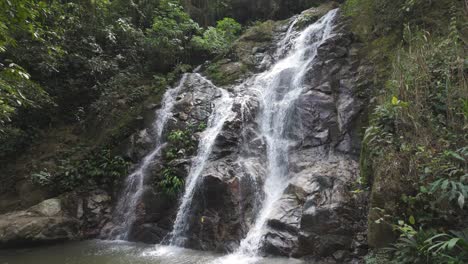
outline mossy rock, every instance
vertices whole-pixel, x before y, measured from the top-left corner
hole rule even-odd
[[[255,71],[256,63],[257,65],[255,54],[260,51],[266,51],[273,45],[275,33],[284,21],[277,22],[271,21],[261,22],[247,29],[243,35],[236,40],[230,50],[225,54],[215,59],[206,69],[205,73],[216,85],[229,85],[234,83],[241,78],[246,76],[250,72]]]
[[[339,7],[339,4],[333,1],[332,1],[320,5],[316,7],[313,7],[302,12],[300,15],[296,24],[296,28],[299,29],[305,28],[307,26],[317,21],[331,10],[336,8]]]
[[[245,33],[239,38],[238,42],[246,42],[250,41],[257,42],[267,42],[272,40],[273,38],[273,34],[275,27],[278,23],[270,20],[262,23],[259,23],[247,29]]]
[[[230,50],[225,54],[215,59],[213,63],[207,67],[206,72],[207,76],[217,85],[229,85],[235,83],[236,80],[246,76],[250,72],[255,72],[259,63],[256,54],[275,49],[276,41],[276,36],[285,31],[291,21],[290,18],[286,20],[276,21],[269,20],[264,22],[256,23],[245,31],[234,43]],[[300,29],[316,21],[332,9],[339,7],[336,2],[332,1],[316,6],[303,12],[300,17],[297,27]]]
[[[379,250],[371,250],[364,258],[366,264],[388,264],[392,263],[392,258],[389,254],[387,250],[381,249],[377,249]]]
[[[242,77],[242,76],[248,72],[248,67],[241,62],[232,62],[226,59],[223,59],[211,65],[207,68],[207,74],[212,81],[218,85],[226,85],[231,84]]]

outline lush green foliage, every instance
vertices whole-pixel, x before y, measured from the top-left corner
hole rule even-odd
[[[51,102],[49,97],[40,86],[30,80],[30,76],[22,67],[12,62],[8,66],[0,65],[0,133],[5,133],[4,125],[11,121],[11,114],[12,116],[18,107],[32,107],[46,104]]]
[[[147,30],[149,36],[148,41],[155,52],[155,56],[158,58],[158,63],[163,64],[172,65],[183,62],[187,62],[187,60],[190,56],[191,45],[190,45],[192,37],[200,31],[198,24],[191,19],[188,14],[184,12],[183,8],[180,4],[178,0],[161,0],[158,7],[155,11],[155,17],[151,28]]]
[[[394,253],[395,257],[394,262],[399,263],[441,263],[460,264],[468,262],[468,229],[458,232],[452,231],[448,233],[438,233],[433,230],[426,231],[421,229],[417,231],[411,226],[400,221],[399,225],[397,227],[402,233],[398,240],[389,251]]]
[[[98,186],[112,190],[121,182],[121,178],[127,175],[128,171],[129,163],[119,156],[115,156],[107,149],[93,152],[82,159],[78,160],[74,160],[67,158],[60,160],[58,168],[52,172],[44,169],[36,173],[31,174],[30,178],[32,182],[41,186],[51,188],[60,193],[80,188],[91,188]]]
[[[174,81],[185,64],[199,64],[215,54],[206,49],[194,52],[193,36],[201,36],[203,31],[184,11],[179,0],[143,1],[109,0],[70,0],[64,1],[9,0],[0,2],[0,156],[2,160],[15,157],[36,140],[40,139],[46,128],[62,125],[77,125],[77,132],[95,136],[94,143],[101,144],[117,143],[126,137],[139,125],[135,120],[144,109],[143,101],[157,102],[165,88]],[[225,41],[233,42],[232,34],[238,34],[237,28],[231,28],[236,23],[227,19],[228,23],[220,23],[220,28],[226,36]]]
[[[16,1],[0,1],[0,55],[10,48],[18,45],[17,41],[18,35],[25,34],[30,34],[30,37],[38,41],[43,41],[42,36],[44,32],[42,25],[38,22],[39,18],[44,16],[47,12],[46,6],[45,2],[39,1],[20,0]],[[32,99],[36,99],[35,94],[42,99],[46,96],[38,85],[30,81],[30,76],[25,69],[13,61],[5,59],[0,61],[0,133],[5,132],[2,127],[7,122],[11,121],[10,117],[15,111],[19,107],[23,106],[28,107],[34,105]]]
[[[384,188],[392,188],[392,192],[398,191],[397,198],[379,204],[382,208],[372,208],[372,216],[379,215],[376,224],[389,224],[402,236],[391,249],[396,263],[467,263],[466,232],[449,230],[466,230],[466,203],[468,187],[467,125],[468,117],[466,109],[467,85],[466,40],[462,36],[467,24],[466,8],[461,1],[451,0],[432,1],[418,0],[377,1],[365,0],[348,0],[345,5],[345,13],[353,18],[353,29],[366,44],[365,50],[367,60],[376,66],[376,86],[382,87],[376,97],[377,103],[364,137],[361,159],[361,183],[371,186],[377,182]],[[377,261],[381,257],[369,256],[369,263]]]
[[[231,18],[225,18],[222,20],[218,21],[216,27],[210,27],[204,32],[202,37],[196,35],[193,40],[195,47],[196,47],[202,50],[206,50],[211,53],[217,54],[221,54],[227,52],[230,47],[230,44],[237,38],[240,33],[242,29],[241,25]]]

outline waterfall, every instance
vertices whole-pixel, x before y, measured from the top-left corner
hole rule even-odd
[[[233,90],[240,93],[247,92],[253,93],[260,105],[256,117],[258,128],[256,132],[264,142],[266,163],[265,168],[266,173],[263,183],[263,195],[259,195],[259,209],[251,226],[245,237],[240,243],[239,248],[232,254],[218,260],[215,262],[230,263],[249,262],[257,257],[261,249],[268,219],[286,189],[290,177],[289,172],[289,153],[291,146],[298,142],[289,136],[291,124],[291,116],[296,108],[296,102],[305,91],[304,78],[316,61],[318,47],[325,42],[331,35],[337,10],[332,10],[316,22],[299,32],[295,28],[297,20],[293,21],[282,40],[278,42],[274,56],[277,61],[264,72],[254,75]],[[189,219],[193,212],[192,208],[194,196],[202,180],[203,172],[208,162],[217,138],[226,122],[235,118],[236,114],[233,109],[236,100],[240,100],[241,118],[242,122],[249,122],[244,119],[244,112],[247,107],[242,98],[246,96],[239,93],[235,99],[228,91],[216,86],[198,73],[193,73],[197,78],[218,91],[219,96],[212,104],[212,113],[208,119],[207,128],[201,133],[196,156],[192,159],[190,169],[185,184],[185,189],[180,201],[173,228],[167,240],[171,246],[184,246],[191,227]],[[188,75],[184,75],[178,86],[168,91],[164,97],[162,109],[158,111],[158,117],[154,124],[155,135],[155,146],[152,152],[145,157],[137,169],[127,179],[123,194],[117,205],[115,220],[123,227],[123,231],[116,237],[119,239],[126,239],[136,218],[135,214],[138,202],[141,198],[146,171],[153,160],[157,158],[163,145],[161,137],[167,120],[172,116],[171,112],[175,102],[175,98],[180,92]]]
[[[156,118],[152,128],[154,135],[154,147],[152,151],[144,157],[135,171],[128,176],[124,184],[124,188],[117,204],[114,210],[113,223],[118,227],[117,234],[111,234],[114,239],[123,240],[127,240],[131,230],[132,226],[136,219],[136,210],[144,189],[144,182],[148,172],[147,171],[153,160],[159,156],[163,144],[162,135],[167,122],[172,115],[172,110],[175,104],[176,98],[186,81],[188,74],[184,74],[179,83],[176,87],[167,91],[163,97],[161,108],[156,113]]]
[[[260,247],[264,227],[269,215],[274,208],[275,202],[280,199],[288,182],[288,153],[291,142],[287,135],[290,116],[297,100],[304,90],[303,79],[314,60],[317,54],[317,48],[330,35],[336,10],[333,10],[317,22],[308,27],[293,40],[292,47],[286,57],[277,62],[271,69],[257,76],[254,82],[254,87],[261,91],[261,108],[259,118],[260,128],[266,144],[267,152],[268,170],[263,189],[265,197],[260,211],[253,226],[249,231],[245,239],[241,242],[239,252],[256,255]]]
[[[208,121],[207,128],[202,134],[199,142],[197,155],[192,161],[191,167],[185,184],[185,190],[180,203],[172,231],[170,235],[170,245],[183,246],[185,232],[189,230],[188,220],[193,197],[200,179],[201,174],[209,157],[213,146],[218,135],[221,131],[225,122],[230,118],[234,117],[234,113],[232,110],[234,100],[230,96],[228,92],[221,88],[217,87],[201,75],[197,74],[199,78],[203,80],[210,85],[218,89],[222,96],[214,102],[214,109]]]
[[[263,187],[264,197],[257,215],[245,238],[241,242],[237,251],[215,262],[227,263],[254,262],[261,247],[267,221],[277,202],[281,197],[288,184],[289,177],[288,158],[289,149],[293,142],[288,136],[289,121],[295,107],[295,103],[304,91],[304,77],[316,59],[318,47],[331,35],[334,20],[337,13],[336,9],[331,11],[315,23],[307,27],[301,32],[294,34],[292,30],[296,22],[293,22],[283,40],[279,42],[276,54],[284,57],[279,60],[268,70],[253,77],[253,81],[249,81],[251,88],[259,91],[259,99],[261,103],[260,112],[258,116],[259,129],[266,145],[267,167],[267,174]]]

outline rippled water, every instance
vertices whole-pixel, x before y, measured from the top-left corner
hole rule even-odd
[[[196,264],[215,263],[223,256],[214,253],[191,250],[174,247],[150,245],[116,241],[110,241],[93,240],[89,241],[74,242],[57,245],[24,249],[4,250],[0,250],[0,264]],[[303,262],[297,260],[282,258],[256,258],[248,261],[242,260],[235,261],[232,263],[285,264],[298,264]]]

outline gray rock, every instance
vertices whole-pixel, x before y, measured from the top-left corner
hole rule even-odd
[[[47,217],[51,217],[60,215],[62,212],[62,204],[61,200],[57,198],[52,198],[54,199],[49,199],[42,202],[30,208],[28,211],[39,214],[39,215]]]
[[[334,259],[338,261],[342,261],[346,259],[349,255],[349,252],[344,250],[339,250],[334,253],[333,254]]]
[[[53,198],[45,201],[27,210],[0,215],[0,247],[5,247],[20,246],[39,243],[53,242],[57,241],[77,239],[80,235],[79,231],[80,223],[76,218],[70,216],[63,209],[63,205],[61,199]]]

